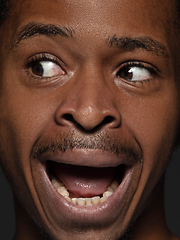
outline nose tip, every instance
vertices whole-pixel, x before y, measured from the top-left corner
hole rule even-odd
[[[113,128],[117,128],[120,124],[121,121],[119,112],[114,108],[105,109],[103,110],[93,106],[89,105],[90,106],[84,106],[83,108],[79,107],[75,108],[69,108],[65,107],[65,106],[60,109],[59,108],[59,112],[56,117],[56,122],[61,125],[71,125],[78,126],[82,128],[87,131],[91,131],[97,129],[105,127]]]
[[[91,130],[95,128],[97,126],[102,123],[104,117],[102,112],[98,111],[98,109],[94,109],[92,108],[94,107],[90,106],[85,107],[85,108],[75,112],[74,117],[75,121],[79,123],[85,130]]]

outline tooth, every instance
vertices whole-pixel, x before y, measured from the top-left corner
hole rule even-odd
[[[113,193],[109,191],[107,191],[103,193],[103,197],[106,196],[108,197],[112,195]]]
[[[67,188],[65,186],[61,186],[61,187],[56,188],[62,190],[63,190],[67,191]]]
[[[64,196],[67,196],[67,198],[69,193],[66,191],[61,191],[59,192],[62,196],[66,197]]]
[[[78,198],[77,201],[78,205],[81,206],[85,206],[85,198]]]
[[[108,187],[106,191],[109,191],[113,193],[114,192],[112,188],[110,187]]]
[[[71,198],[65,195],[64,197],[67,201],[71,202]]]
[[[102,203],[106,201],[108,197],[106,196],[104,196],[100,198],[100,203]]]
[[[66,187],[62,186],[62,187],[57,188],[57,191],[60,193],[68,193],[66,195],[70,196],[69,195],[69,193]]]
[[[115,179],[110,186],[113,190],[114,192],[118,187],[119,185],[117,181]]]
[[[65,185],[63,183],[58,181],[59,180],[53,179],[52,178],[52,183],[53,185],[56,189],[63,186]]]
[[[68,197],[69,197],[69,193],[66,191],[58,191],[61,195],[65,197],[65,196]]]
[[[86,206],[92,206],[91,198],[85,198],[86,202]]]
[[[91,199],[93,205],[98,205],[100,202],[100,197],[98,196],[96,196]]]
[[[73,198],[71,199],[72,203],[77,204],[77,198]]]
[[[66,189],[65,187],[60,187],[56,190],[63,196],[65,196],[69,197],[69,193]]]

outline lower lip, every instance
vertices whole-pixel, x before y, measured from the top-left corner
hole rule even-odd
[[[55,216],[57,220],[63,219],[68,222],[76,222],[84,224],[110,224],[117,220],[117,219],[122,211],[124,214],[124,208],[129,207],[124,205],[124,198],[128,191],[132,181],[135,170],[130,166],[126,171],[124,177],[121,183],[115,192],[104,202],[96,206],[84,207],[74,204],[68,201],[62,196],[60,195],[52,184],[46,172],[45,165],[43,164],[40,171],[41,183],[41,193],[43,190],[43,198],[41,195],[41,202],[43,206],[44,211],[48,210],[47,211],[46,215],[50,214]],[[43,199],[47,200],[42,202]],[[46,205],[48,207],[46,210]]]

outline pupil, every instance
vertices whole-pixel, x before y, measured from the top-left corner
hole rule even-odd
[[[43,68],[41,64],[40,63],[36,63],[32,66],[32,70],[33,74],[34,74],[38,76],[42,76],[44,71],[43,72]]]
[[[133,77],[133,71],[131,67],[127,67],[129,68],[125,68],[120,71],[117,73],[117,77],[123,78],[123,79],[127,80],[131,80]]]
[[[133,74],[131,69],[129,67],[125,72],[124,70],[124,74],[123,74],[125,79],[129,80],[132,79]]]

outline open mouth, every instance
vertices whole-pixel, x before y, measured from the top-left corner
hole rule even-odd
[[[130,167],[128,165],[122,164],[115,167],[92,167],[59,163],[52,161],[48,161],[47,165],[47,169],[48,175],[52,184],[56,189],[59,194],[63,196],[66,200],[78,206],[85,207],[95,206],[100,204],[106,201],[116,190],[120,186],[128,171]]]

